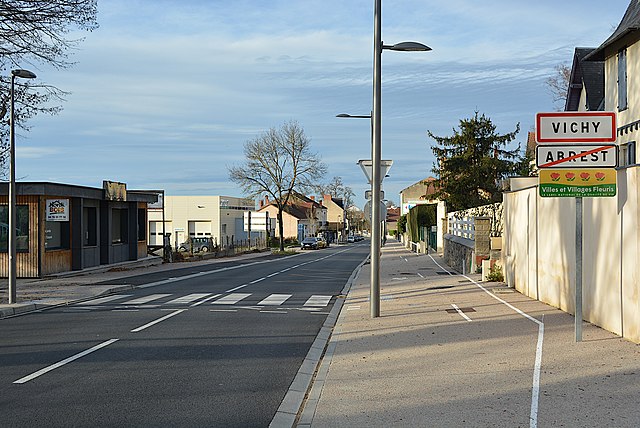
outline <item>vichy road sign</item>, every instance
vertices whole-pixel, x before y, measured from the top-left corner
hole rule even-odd
[[[544,144],[536,146],[536,159],[538,168],[601,168],[605,167],[614,168],[617,166],[617,146],[611,144],[607,145],[599,144],[572,144],[566,145]]]
[[[553,113],[537,113],[536,118],[536,139],[538,143],[561,143],[582,142],[586,143],[597,142],[616,142],[616,114],[613,112],[555,112]]]

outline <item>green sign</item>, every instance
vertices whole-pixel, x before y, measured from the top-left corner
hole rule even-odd
[[[616,173],[615,169],[604,168],[600,170],[586,169],[588,170],[563,170],[541,169],[539,173],[539,193],[541,197],[611,197],[616,196]]]

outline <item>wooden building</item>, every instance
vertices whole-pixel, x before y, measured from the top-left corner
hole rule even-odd
[[[147,205],[156,201],[157,193],[138,191],[127,191],[125,183],[103,182],[103,188],[97,188],[45,182],[16,182],[17,243],[17,277],[36,278],[58,273],[105,265],[147,257]],[[8,183],[0,183],[0,277],[8,277]]]

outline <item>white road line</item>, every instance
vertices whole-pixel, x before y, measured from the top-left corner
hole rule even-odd
[[[249,284],[254,284],[262,281],[266,279],[266,277],[261,277],[263,278],[260,278],[250,282]]]
[[[195,307],[207,302],[211,300],[220,296],[222,294],[215,294],[213,295],[208,297],[189,306],[191,307]]]
[[[539,402],[539,382],[541,369],[544,334],[544,322],[533,317],[500,298],[466,275],[460,275],[464,278],[470,281],[487,294],[494,299],[502,303],[522,316],[538,325],[538,335],[534,368],[532,390],[531,410],[530,415],[530,428],[536,428]],[[435,260],[430,254],[429,256],[434,263],[443,270],[453,276],[453,273],[444,268],[439,264]]]
[[[250,284],[244,284],[239,286],[226,291],[226,293],[231,293],[238,290],[248,286]]]
[[[306,307],[311,306],[318,306],[322,307],[323,306],[327,306],[332,296],[322,295],[313,295],[305,302],[304,306]]]
[[[150,294],[152,295],[145,296],[131,300],[130,300],[120,304],[125,305],[135,305],[147,303],[152,301],[166,297],[171,296],[171,294]]]
[[[82,302],[78,303],[78,305],[92,305],[105,303],[116,300],[124,298],[131,297],[131,295],[111,295],[109,296],[103,297]]]
[[[235,309],[211,309],[208,311],[213,312],[237,312],[237,310]]]
[[[348,305],[346,309],[347,311],[352,310],[360,310],[360,306],[358,305]]]
[[[451,304],[451,305],[457,312],[457,313],[470,323],[472,320],[455,304]]]
[[[206,297],[211,295],[211,293],[193,293],[188,295],[177,298],[165,303],[165,304],[169,305],[180,304],[187,304]]]
[[[230,305],[235,304],[252,295],[249,293],[232,293],[212,302],[211,304],[219,304]]]
[[[287,314],[287,312],[286,311],[282,311],[264,310],[260,310],[260,313],[264,313],[281,314]]]
[[[418,272],[417,275],[424,279],[425,278],[422,274]]]
[[[283,273],[284,273],[292,269],[290,268],[285,268],[287,269],[284,269],[278,272]]]
[[[182,312],[186,311],[188,309],[181,309],[166,315],[158,319],[135,329],[131,330],[131,332],[138,332],[143,330],[156,324],[172,317],[181,313]]]
[[[271,294],[271,295],[259,302],[258,305],[280,305],[282,304],[293,295],[289,294]]]
[[[73,361],[91,353],[109,345],[119,340],[120,339],[111,339],[70,357],[63,360],[24,377],[13,382],[15,384],[23,384],[40,376],[46,373],[69,363]]]
[[[270,278],[279,274],[279,272],[275,272],[271,274],[266,276],[266,278]]]

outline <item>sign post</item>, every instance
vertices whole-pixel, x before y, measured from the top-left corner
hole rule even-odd
[[[539,196],[544,197],[574,197],[576,212],[575,248],[576,262],[575,287],[575,342],[582,342],[583,302],[583,197],[612,197],[616,195],[616,169],[618,160],[617,145],[596,143],[616,143],[616,112],[556,112],[554,113],[537,113],[536,118],[536,157],[537,165],[540,169],[539,178]]]

